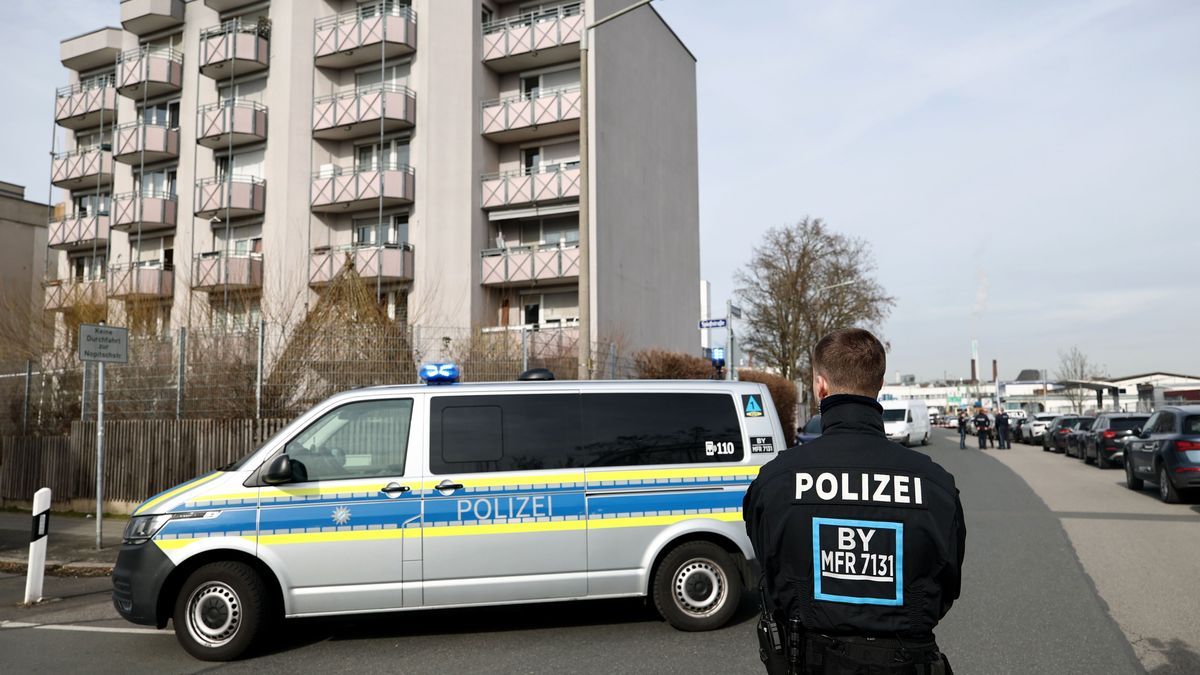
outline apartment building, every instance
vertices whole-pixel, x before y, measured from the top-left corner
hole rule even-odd
[[[56,93],[57,139],[51,177],[67,207],[49,230],[47,309],[64,311],[88,303],[107,303],[144,331],[166,331],[182,325],[251,326],[260,318],[294,324],[349,260],[395,319],[419,325],[511,330],[577,327],[579,318],[580,42],[587,21],[626,7],[628,0],[557,2],[434,0],[355,2],[351,0],[125,0],[120,3],[121,28],[105,28],[62,41],[61,56],[70,81]],[[647,6],[589,33],[589,135],[591,339],[696,351],[699,279],[695,59],[658,14]]]

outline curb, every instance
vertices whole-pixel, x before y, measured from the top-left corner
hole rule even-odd
[[[45,564],[45,572],[47,576],[66,577],[98,577],[111,575],[114,563],[89,561],[67,561],[47,560]],[[17,574],[26,574],[28,566],[27,558],[0,557],[0,571]]]

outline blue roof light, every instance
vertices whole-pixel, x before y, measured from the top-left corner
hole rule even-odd
[[[460,378],[460,369],[456,364],[450,363],[431,363],[422,366],[419,374],[422,381],[428,385],[441,385],[454,384],[458,382]]]

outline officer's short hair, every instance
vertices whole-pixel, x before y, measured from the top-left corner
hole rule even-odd
[[[881,389],[886,371],[886,354],[882,343],[869,331],[858,328],[836,330],[826,335],[817,343],[813,353],[815,371],[825,377],[834,393],[849,393],[875,398]]]

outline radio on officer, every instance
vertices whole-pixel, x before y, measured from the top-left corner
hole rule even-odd
[[[822,436],[784,453],[765,465],[746,493],[742,512],[762,573],[760,588],[764,614],[759,624],[760,656],[771,675],[875,673],[939,675],[953,671],[935,641],[933,630],[959,596],[966,534],[963,512],[953,476],[923,454],[887,440],[878,396],[887,366],[883,345],[867,330],[846,329],[829,333],[818,342],[813,354],[813,392],[820,400]]]

